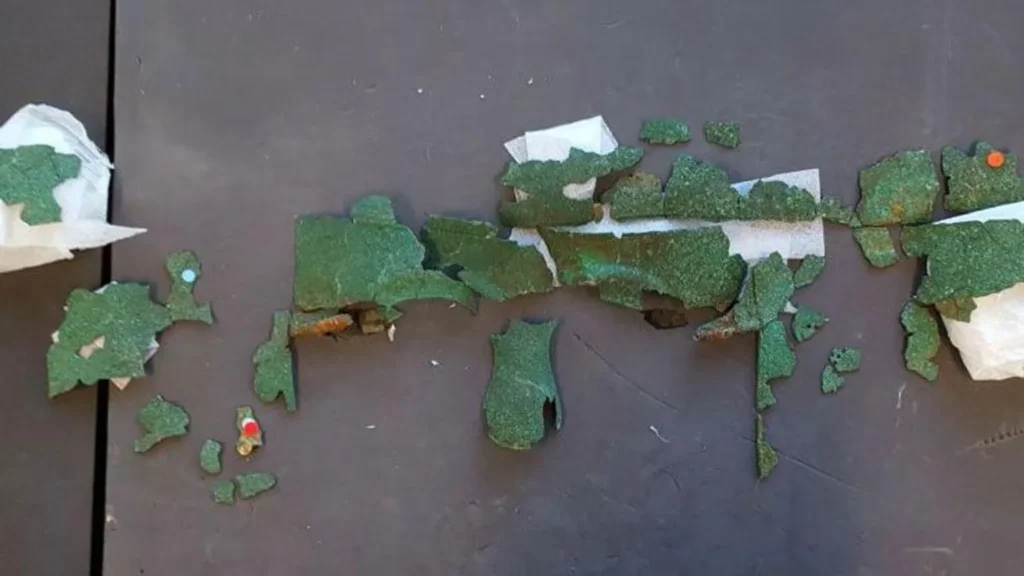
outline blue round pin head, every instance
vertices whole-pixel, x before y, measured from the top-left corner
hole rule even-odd
[[[197,275],[195,271],[191,269],[186,269],[181,273],[181,277],[183,281],[190,284],[196,281]]]

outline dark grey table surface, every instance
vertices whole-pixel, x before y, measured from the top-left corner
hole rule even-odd
[[[4,437],[0,459],[0,574],[80,576],[89,573],[97,391],[90,389],[52,401],[47,401],[45,356],[50,334],[62,320],[62,307],[69,292],[76,287],[96,288],[101,281],[101,253],[80,254],[72,261],[0,276],[0,387],[6,397],[0,409]],[[74,1],[66,0],[6,0],[0,3],[0,116],[3,120],[27,102],[46,102],[72,111],[85,125],[91,136],[103,147],[106,127],[109,30],[109,3],[105,0]]]
[[[737,2],[486,1],[379,2],[144,0],[120,4],[116,50],[115,148],[118,167],[114,221],[151,230],[113,249],[113,278],[153,282],[166,294],[162,257],[174,249],[194,249],[205,264],[197,295],[215,304],[216,326],[176,326],[163,335],[151,376],[110,397],[105,566],[106,574],[1017,574],[1024,554],[1016,527],[1024,512],[1020,491],[1024,394],[1019,382],[971,383],[946,346],[940,354],[941,379],[932,386],[903,370],[898,313],[917,280],[913,261],[882,271],[867,268],[846,229],[827,231],[828,267],[822,279],[796,297],[833,318],[821,335],[798,347],[798,373],[777,387],[778,404],[766,419],[781,462],[768,482],[755,481],[752,440],[753,338],[696,345],[691,328],[655,332],[638,315],[606,305],[583,289],[483,306],[478,316],[434,302],[408,306],[393,344],[383,337],[298,344],[299,412],[259,404],[251,390],[251,352],[267,336],[271,311],[290,304],[294,217],[311,212],[342,213],[361,195],[384,192],[396,199],[400,219],[416,228],[433,212],[495,220],[505,140],[527,130],[602,113],[623,143],[632,143],[643,118],[662,115],[741,121],[746,142],[735,152],[714,151],[698,139],[683,150],[723,165],[736,180],[820,166],[824,193],[855,200],[857,170],[896,149],[967,145],[979,137],[1021,151],[1024,86],[1017,59],[1024,42],[1015,32],[1024,7],[1005,1]],[[53,573],[87,556],[93,393],[84,390],[48,404],[41,393],[45,344],[69,288],[96,284],[99,259],[92,253],[73,262],[0,278],[3,317],[0,362],[16,360],[15,424],[1,475],[0,553],[28,573]],[[553,356],[566,408],[565,428],[528,454],[496,449],[484,435],[478,408],[492,366],[488,337],[515,318],[559,318]],[[89,68],[95,38],[76,35],[94,13],[70,9],[39,20],[81,40],[67,57],[71,83],[54,66],[25,67],[17,90],[1,91],[4,112],[36,97],[69,107],[101,132],[102,68]],[[248,462],[226,452],[224,476],[262,469],[279,475],[277,490],[231,508],[214,506],[196,454],[206,436],[233,443],[235,406],[253,403],[266,430],[267,446]],[[137,411],[157,392],[188,407],[192,432],[141,457],[131,453]],[[817,378],[833,345],[862,346],[866,365],[836,397],[822,397]],[[652,150],[643,167],[664,175],[677,150]],[[27,25],[12,33],[27,48],[41,42]]]

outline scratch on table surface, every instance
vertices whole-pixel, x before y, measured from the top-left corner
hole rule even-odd
[[[675,412],[679,412],[678,408],[670,403],[651,393],[639,384],[626,376],[621,372],[610,362],[593,346],[577,332],[573,331],[572,334],[588,351],[599,359],[616,377],[624,382],[634,389],[643,396]]]
[[[957,452],[958,457],[976,450],[981,450],[1014,441],[1024,436],[1024,428],[1019,423],[1012,428],[1008,430],[1005,422],[1000,425],[998,432],[988,437],[980,439]]]
[[[923,547],[907,547],[902,550],[906,553],[928,553],[943,554],[949,556],[954,556],[954,552],[951,548],[945,547],[925,546]]]
[[[661,442],[666,443],[671,443],[661,435],[658,429],[658,428],[653,425],[649,425],[649,430],[654,433],[657,438],[658,438]]]
[[[793,463],[818,476],[842,487],[854,493],[858,494],[862,491],[854,485],[818,467],[795,456],[790,455],[782,451],[776,445],[775,449],[777,454],[784,459]]]
[[[793,463],[807,471],[830,482],[838,485],[856,494],[861,494],[861,489],[854,485],[823,469],[802,459],[787,453],[777,446],[772,446],[779,457]],[[751,444],[756,444],[756,440],[736,431],[732,432],[738,437]]]
[[[901,409],[902,403],[903,394],[906,388],[906,383],[903,383],[898,390],[898,394],[896,406],[897,410]]]

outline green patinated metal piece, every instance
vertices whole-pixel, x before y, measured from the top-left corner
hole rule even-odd
[[[861,223],[853,209],[843,205],[837,198],[831,197],[824,197],[819,204],[819,210],[822,218],[826,221],[855,228],[860,227]]]
[[[264,446],[263,435],[263,430],[255,416],[253,409],[249,406],[241,406],[236,408],[236,426],[238,433],[238,438],[236,442],[236,451],[240,456],[247,457],[256,449]],[[254,433],[249,432],[245,429],[247,424],[255,424],[255,428]]]
[[[762,412],[774,405],[776,401],[770,387],[771,380],[790,377],[795,370],[797,359],[786,337],[785,328],[781,321],[775,320],[766,325],[759,333],[758,341],[756,391],[756,406],[758,411]]]
[[[134,441],[134,449],[135,453],[143,453],[148,451],[162,440],[173,437],[185,436],[190,419],[186,411],[176,404],[165,400],[162,396],[157,395],[154,399],[150,400],[137,416],[137,422],[146,433]]]
[[[737,148],[741,142],[741,136],[739,122],[719,122],[709,121],[704,123],[703,129],[705,140],[709,143],[728,148],[733,149]]]
[[[423,238],[428,250],[430,264],[442,268],[458,267],[457,277],[467,286],[485,298],[501,302],[521,295],[550,292],[554,288],[552,275],[539,251],[529,246],[520,246],[513,241],[498,238],[498,228],[489,223],[434,216],[429,219],[423,230]]]
[[[862,227],[853,229],[853,235],[865,258],[872,266],[882,268],[896,264],[899,258],[888,229],[879,227]]]
[[[762,413],[776,405],[777,401],[770,385],[761,381],[757,381],[755,391],[755,405],[757,412]]]
[[[848,347],[834,347],[831,352],[829,358],[829,362],[836,372],[841,374],[846,373],[853,372],[859,369],[861,362],[862,354],[859,349]]]
[[[797,311],[793,318],[791,326],[792,332],[795,340],[799,343],[806,341],[813,337],[829,320],[826,316],[802,305]]]
[[[600,220],[599,206],[596,207],[592,199],[574,199],[561,196],[542,199],[532,197],[517,201],[502,201],[499,207],[499,220],[502,225],[510,227],[529,228],[540,226],[577,226]]]
[[[277,483],[277,479],[275,475],[269,473],[257,472],[253,473],[242,474],[235,477],[234,481],[237,485],[239,498],[243,500],[251,499],[275,487]]]
[[[624,221],[649,218],[661,218],[665,216],[665,200],[662,190],[662,183],[659,177],[649,173],[638,171],[634,175],[620,179],[605,196],[610,206],[610,216],[617,221]]]
[[[196,321],[211,325],[214,321],[210,304],[199,305],[196,301],[194,294],[195,286],[202,273],[200,261],[192,251],[181,251],[170,254],[167,258],[165,266],[170,276],[172,284],[166,306],[173,322],[186,321]]]
[[[52,147],[47,145],[30,145],[9,149],[0,149],[0,202],[6,205],[24,205],[20,217],[23,222],[30,226],[59,222],[61,218],[61,210],[53,191],[64,182],[78,177],[81,171],[81,161],[77,156],[59,153]]]
[[[839,389],[843,386],[845,379],[835,369],[832,364],[828,364],[824,369],[821,376],[821,389],[822,393],[831,395],[837,393]]]
[[[945,208],[951,212],[964,213],[1013,202],[1024,201],[1024,182],[1017,176],[1018,158],[1014,154],[1007,152],[1000,152],[989,143],[982,141],[975,144],[973,154],[969,156],[955,147],[945,147],[942,152],[942,169],[947,179],[947,193],[945,197]],[[994,151],[1003,155],[1003,164],[997,168],[989,165],[988,158]]]
[[[812,221],[819,217],[819,211],[817,202],[813,195],[806,190],[777,181],[766,181],[760,180],[755,183],[746,197],[740,197],[736,219],[748,221],[753,220],[766,220],[792,222]]]
[[[684,153],[675,161],[670,178],[665,186],[664,215],[670,218],[719,222],[734,220],[771,220],[792,222],[813,220],[819,217],[819,209],[815,198],[806,190],[776,181],[757,181],[746,196],[742,195],[729,185],[727,172],[709,163],[704,163]]]
[[[927,257],[926,273],[916,291],[915,299],[922,304],[932,304],[955,299],[980,297],[996,293],[1024,281],[1024,224],[1015,220],[994,220],[983,222],[967,222],[909,227],[903,230],[903,250],[909,257]]]
[[[911,300],[903,309],[900,316],[901,323],[908,335],[904,352],[905,363],[908,370],[913,371],[929,381],[935,381],[938,376],[938,367],[932,360],[938,352],[939,346],[939,332],[937,323],[927,308]]]
[[[595,219],[593,198],[579,199],[567,198],[563,193],[564,186],[578,184],[635,166],[644,155],[641,149],[629,147],[619,147],[611,153],[603,155],[572,149],[567,159],[563,161],[532,161],[521,163],[511,162],[502,178],[502,184],[513,188],[527,196],[514,202],[503,201],[499,208],[499,219],[504,226],[527,227],[584,224]]]
[[[977,307],[975,300],[969,297],[961,297],[938,302],[934,305],[936,309],[943,317],[956,320],[962,322],[970,322],[972,313]]]
[[[253,357],[255,367],[254,388],[256,395],[265,403],[273,402],[279,397],[283,397],[287,411],[294,411],[297,407],[293,361],[289,334],[292,315],[287,311],[276,311],[273,315],[271,334],[269,340],[258,347]]]
[[[814,283],[824,270],[825,264],[825,259],[821,256],[809,255],[803,259],[798,269],[794,272],[793,279],[795,288],[802,288],[810,285]]]
[[[202,446],[199,455],[199,461],[201,469],[208,474],[213,475],[221,474],[222,468],[221,462],[222,446],[220,442],[213,439],[207,439]]]
[[[620,239],[611,234],[582,234],[569,231],[541,228],[540,232],[557,266],[561,283],[567,286],[596,285],[603,288],[606,294],[621,294],[626,287],[659,293],[680,300],[689,308],[712,307],[722,310],[736,299],[746,266],[739,255],[729,255],[729,240],[718,226],[698,229],[623,235]]]
[[[793,274],[778,252],[773,252],[770,257],[755,264],[750,269],[736,304],[724,315],[700,326],[695,333],[695,339],[699,340],[728,338],[737,333],[758,331],[776,319],[784,309],[794,291]]]
[[[712,164],[699,161],[693,157],[685,154],[679,156],[673,165],[670,177],[665,186],[665,215],[670,218],[687,219],[718,222],[736,219],[739,212],[739,195],[730,185],[725,171]]]
[[[171,325],[170,316],[166,309],[150,300],[150,287],[140,284],[122,284],[112,283],[95,292],[81,289],[74,290],[69,296],[65,306],[65,317],[47,354],[48,394],[50,398],[69,391],[79,384],[92,385],[101,380],[116,378],[140,378],[146,375],[144,366],[150,349],[158,333]]]
[[[859,181],[861,196],[856,210],[860,223],[865,226],[880,226],[927,223],[931,220],[936,198],[939,192],[939,182],[937,173],[928,150],[914,151],[901,151],[860,172]]]
[[[230,505],[234,504],[236,487],[233,481],[227,480],[229,481],[220,481],[213,484],[212,492],[212,496],[215,503],[225,505]]]
[[[757,414],[755,422],[756,436],[755,441],[757,473],[759,480],[766,480],[778,463],[778,456],[775,450],[766,439],[762,414]]]
[[[551,340],[558,322],[552,321],[541,324],[530,324],[516,320],[504,333],[491,335],[494,358],[494,369],[484,397],[483,410],[489,437],[497,446],[517,450],[526,450],[543,438],[548,424],[545,414],[546,407],[553,406],[554,410],[552,425],[556,431],[562,426],[563,410],[553,370],[551,356]]]
[[[675,145],[689,142],[692,139],[690,127],[684,122],[676,119],[652,119],[644,121],[640,134],[640,140],[651,144],[666,145]]]
[[[609,303],[637,310],[643,310],[643,285],[637,281],[613,279],[605,281],[599,282],[597,286],[600,299]]]
[[[397,222],[389,199],[385,197],[371,196],[360,199],[353,207],[350,219],[327,216],[309,216],[298,219],[296,226],[294,301],[297,308],[304,311],[345,309],[350,306],[376,304],[384,308],[387,316],[391,307],[409,300],[437,299],[456,302],[470,309],[475,307],[473,293],[468,287],[438,271],[423,269],[425,250],[409,228]]]
[[[790,344],[787,340],[785,326],[780,320],[773,320],[767,324],[760,330],[758,338],[757,373],[757,382],[768,384],[775,379],[791,377],[796,367],[797,359]]]

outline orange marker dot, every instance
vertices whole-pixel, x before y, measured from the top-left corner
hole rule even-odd
[[[988,154],[986,161],[989,167],[996,169],[1000,168],[1004,165],[1005,161],[1004,154],[998,151],[993,151]]]

